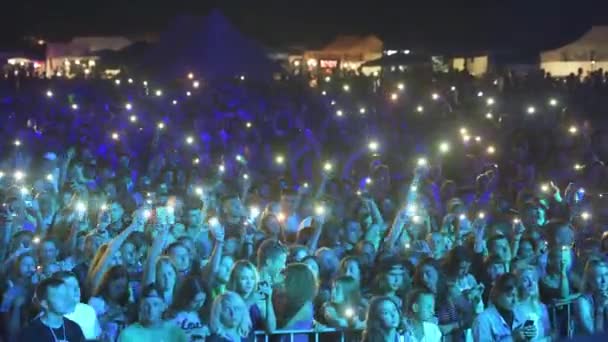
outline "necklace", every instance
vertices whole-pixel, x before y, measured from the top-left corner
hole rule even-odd
[[[66,341],[67,341],[67,338],[65,329],[65,325],[62,318],[62,327],[61,325],[63,332],[63,339],[59,340],[56,335],[53,328],[48,325],[44,324],[47,326],[51,333],[55,342]]]

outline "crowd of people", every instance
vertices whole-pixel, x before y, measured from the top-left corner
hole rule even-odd
[[[320,331],[320,340],[374,341],[544,341],[601,333],[608,329],[608,223],[607,188],[608,133],[601,114],[608,77],[601,71],[559,79],[543,74],[495,74],[479,79],[457,72],[441,74],[406,72],[379,77],[324,75],[312,80],[296,77],[261,84],[243,74],[224,82],[206,82],[192,73],[169,85],[129,76],[110,80],[40,80],[4,81],[0,109],[2,136],[0,242],[2,341],[254,341],[268,335],[277,340],[309,341]]]

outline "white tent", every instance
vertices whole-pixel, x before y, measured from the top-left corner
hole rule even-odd
[[[541,53],[541,68],[555,76],[566,76],[572,73],[577,74],[579,68],[582,68],[584,74],[602,68],[608,71],[608,26],[594,26],[587,32],[577,40],[555,50],[547,51]]]

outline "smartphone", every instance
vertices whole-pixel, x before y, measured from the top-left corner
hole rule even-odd
[[[534,325],[534,321],[532,320],[528,320],[524,323],[524,327],[532,327]]]

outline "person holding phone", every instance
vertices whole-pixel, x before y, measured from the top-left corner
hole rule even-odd
[[[532,323],[528,322],[527,317],[521,317],[519,312],[514,310],[516,304],[518,299],[517,290],[518,279],[511,273],[507,273],[500,276],[495,282],[490,294],[490,303],[489,307],[476,317],[473,323],[473,333],[475,341],[503,341],[507,340],[524,341],[530,341],[538,335],[538,328]]]

